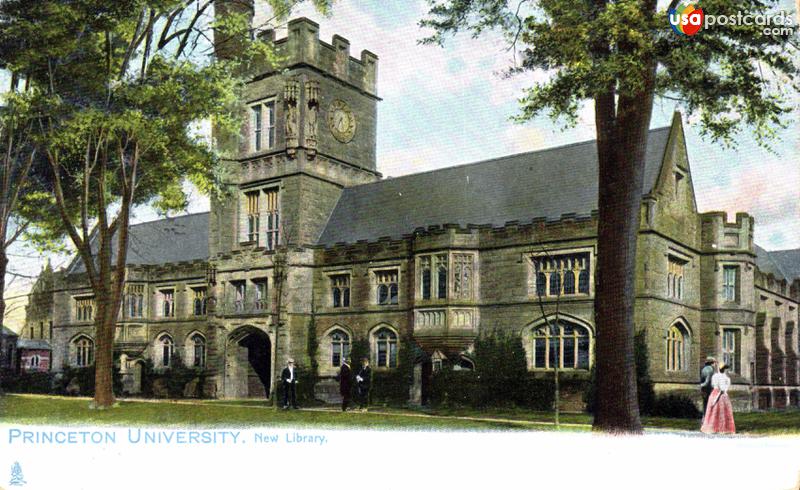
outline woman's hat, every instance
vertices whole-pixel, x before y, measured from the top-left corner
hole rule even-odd
[[[706,359],[706,362],[716,362],[716,359],[714,357],[710,356],[709,355]]]

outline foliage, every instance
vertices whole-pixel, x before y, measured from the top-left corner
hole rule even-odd
[[[370,403],[394,406],[403,406],[408,403],[411,387],[413,383],[413,376],[416,359],[417,347],[415,342],[409,338],[404,337],[399,347],[398,367],[387,371],[376,370],[373,366],[373,378],[370,393]]]
[[[702,415],[694,401],[686,396],[674,394],[662,396],[656,398],[651,415],[659,417],[676,418],[697,419]]]
[[[6,372],[0,378],[1,383],[0,389],[14,393],[23,393],[48,394],[52,393],[55,381],[52,373],[48,372],[24,372],[20,373]]]
[[[306,349],[309,362],[308,368],[298,365],[298,376],[297,393],[298,402],[305,405],[315,402],[314,388],[319,379],[318,362],[317,357],[319,348],[319,344],[316,333],[315,315],[312,315],[308,327]]]
[[[49,393],[63,394],[67,394],[67,388],[73,380],[78,383],[79,389],[78,396],[93,396],[95,389],[95,379],[94,375],[95,371],[93,366],[81,367],[65,366],[60,373],[54,373],[54,379],[52,389]],[[115,367],[113,374],[113,390],[116,395],[122,394],[122,377],[118,367]]]
[[[194,0],[89,0],[77,2],[9,0],[0,3],[0,65],[22,75],[41,102],[30,110],[38,131],[35,146],[46,162],[31,180],[39,187],[29,195],[42,241],[69,237],[82,261],[96,300],[95,331],[96,405],[109,406],[113,400],[109,372],[112,368],[114,324],[121,301],[128,242],[127,231],[133,206],[151,205],[163,213],[185,209],[188,199],[183,185],[187,179],[205,193],[213,194],[218,187],[220,160],[207,139],[199,137],[194,129],[203,121],[211,120],[217,137],[238,133],[242,111],[240,91],[247,73],[257,64],[274,62],[271,48],[252,33],[251,10],[232,0],[198,2]],[[216,19],[211,17],[214,7],[218,10]]]
[[[170,366],[163,369],[156,369],[151,359],[146,359],[142,373],[142,395],[146,397],[152,397],[156,396],[154,385],[157,381],[165,387],[167,397],[175,399],[184,398],[186,385],[197,378],[198,383],[196,396],[203,399],[205,383],[207,375],[205,369],[186,366],[176,348],[173,353],[170,359]]]
[[[445,365],[440,372],[433,375],[431,386],[431,403],[434,407],[438,406],[461,405],[478,408],[510,406],[522,407],[539,410],[552,410],[554,391],[553,379],[535,378],[527,369],[526,355],[519,335],[496,330],[477,338],[474,345],[475,371],[455,371],[452,365]]]
[[[522,101],[518,120],[527,120],[544,111],[574,124],[583,101],[596,99],[608,93],[623,94],[637,93],[648,84],[650,66],[658,67],[652,91],[658,96],[681,103],[689,114],[698,114],[701,129],[714,139],[733,143],[736,132],[744,125],[751,125],[759,138],[771,135],[775,126],[785,123],[798,88],[797,33],[764,35],[762,26],[715,25],[690,38],[673,33],[663,4],[633,0],[588,2],[555,0],[539,0],[535,4],[511,3],[504,0],[432,0],[428,17],[419,24],[434,31],[423,43],[442,44],[448,35],[468,30],[476,37],[490,31],[499,32],[513,49],[520,49],[521,59],[508,73],[515,74],[539,70],[549,75],[535,79]],[[707,12],[719,15],[735,15],[738,10],[756,15],[774,12],[781,6],[777,0],[718,0],[703,5]]]

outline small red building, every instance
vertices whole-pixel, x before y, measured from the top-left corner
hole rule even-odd
[[[48,372],[51,368],[51,349],[49,344],[46,340],[38,339],[19,339],[17,342],[17,348],[19,359],[19,372]]]

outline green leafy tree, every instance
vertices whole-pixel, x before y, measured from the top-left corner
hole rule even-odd
[[[764,34],[761,26],[714,26],[688,38],[672,31],[666,12],[653,0],[430,0],[430,11],[420,26],[432,29],[432,34],[421,42],[439,44],[449,36],[465,30],[476,37],[488,32],[500,32],[521,55],[519,64],[510,68],[510,74],[524,75],[537,71],[548,74],[542,82],[533,79],[522,100],[518,121],[526,121],[544,112],[573,124],[582,105],[590,101],[594,108],[599,164],[598,262],[595,297],[597,390],[595,429],[610,432],[642,432],[637,402],[633,323],[636,242],[639,225],[645,154],[653,104],[656,97],[678,100],[689,114],[697,115],[702,134],[731,145],[738,130],[748,125],[765,145],[789,114],[792,95],[797,92],[798,67],[796,33]],[[702,5],[707,14],[734,15],[739,11],[762,15],[779,6],[777,1],[741,0],[709,0]]]
[[[37,156],[35,141],[37,130],[33,108],[36,103],[36,94],[28,90],[28,84],[21,81],[17,73],[11,73],[9,87],[2,89],[6,92],[0,103],[0,325],[6,316],[6,304],[5,300],[6,276],[9,271],[8,249],[31,228],[30,209],[26,209],[26,199],[31,191],[30,178]]]
[[[238,133],[240,113],[238,91],[252,66],[275,62],[271,48],[254,35],[252,24],[252,3],[230,0],[89,0],[77,2],[9,0],[0,3],[0,64],[25,78],[44,101],[37,107],[36,124],[40,135],[35,145],[47,166],[38,176],[40,209],[51,209],[39,225],[46,236],[67,236],[78,254],[95,297],[95,407],[110,407],[113,403],[112,378],[114,329],[122,298],[131,210],[138,205],[151,205],[165,212],[183,209],[188,201],[182,187],[187,178],[205,192],[214,192],[219,159],[208,142],[193,131],[200,121],[212,120],[218,136]],[[296,2],[271,0],[274,10],[285,15]]]

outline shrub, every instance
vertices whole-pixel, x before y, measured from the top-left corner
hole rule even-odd
[[[474,356],[476,368],[474,371],[456,371],[449,365],[444,365],[441,371],[432,376],[430,404],[435,407],[458,406],[466,406],[474,408],[497,407],[522,407],[535,410],[552,410],[554,395],[554,383],[552,378],[537,378],[528,372],[526,356],[520,336],[512,334],[495,331],[476,339],[474,346]]]
[[[693,400],[686,396],[682,395],[670,394],[656,398],[651,415],[655,416],[671,418],[681,418],[694,419],[699,418],[701,414]]]
[[[9,373],[2,378],[2,389],[10,392],[21,393],[47,394],[52,393],[53,387],[54,377],[53,373],[47,372],[27,372],[23,373]]]
[[[142,373],[141,395],[145,397],[155,397],[153,387],[154,383],[158,380],[163,380],[169,398],[184,398],[184,391],[188,383],[198,377],[197,397],[202,398],[204,394],[206,375],[205,371],[200,368],[189,367],[184,364],[176,349],[170,360],[170,364],[169,368],[156,370],[151,359],[146,359]]]

